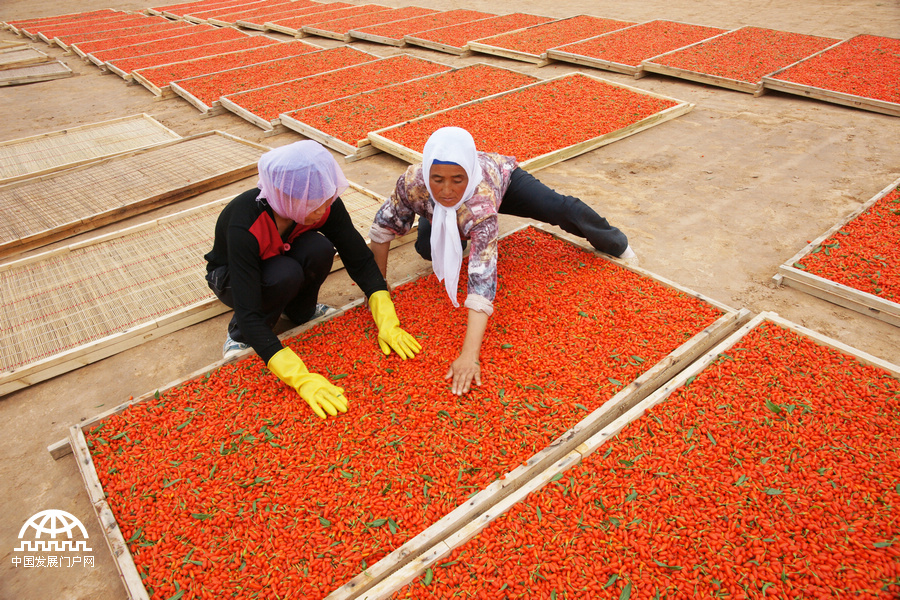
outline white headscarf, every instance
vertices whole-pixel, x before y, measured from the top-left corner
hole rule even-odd
[[[291,219],[296,223],[303,224],[308,214],[337,198],[349,185],[339,166],[333,157],[325,148],[315,141],[309,140],[297,142],[277,148],[263,154],[258,163],[259,179],[258,186],[261,191],[257,198],[265,198],[276,214]]]
[[[437,130],[429,138],[424,147],[423,154],[423,177],[430,195],[435,204],[433,216],[431,236],[432,266],[439,281],[444,281],[445,287],[454,307],[458,307],[457,290],[462,260],[462,247],[457,223],[456,212],[461,205],[472,197],[477,187],[482,180],[482,172],[474,140],[469,132],[464,129],[456,127],[445,127]],[[468,184],[461,200],[451,209],[440,204],[431,192],[430,183],[430,171],[435,160],[455,163],[464,169],[468,177]]]

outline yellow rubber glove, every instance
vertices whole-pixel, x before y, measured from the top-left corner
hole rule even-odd
[[[326,419],[326,412],[333,417],[339,412],[347,412],[347,401],[343,394],[343,388],[335,386],[323,376],[309,372],[302,360],[290,348],[286,347],[272,356],[267,365],[269,369],[284,382],[295,389],[321,419]]]
[[[388,291],[382,290],[372,294],[369,299],[369,305],[374,320],[379,330],[378,341],[381,349],[385,355],[389,355],[392,348],[403,360],[411,358],[421,351],[422,347],[414,337],[400,328],[396,312]]]

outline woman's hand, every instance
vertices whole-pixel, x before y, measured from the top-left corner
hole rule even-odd
[[[445,376],[445,380],[451,380],[453,394],[462,395],[471,390],[473,379],[476,386],[481,384],[481,371],[479,359],[482,342],[489,318],[488,314],[469,309],[466,334],[459,357],[453,362]]]
[[[475,385],[481,385],[481,370],[479,360],[462,355],[451,364],[444,380],[451,380],[452,386],[452,392],[457,395],[463,395],[469,391],[474,379]]]

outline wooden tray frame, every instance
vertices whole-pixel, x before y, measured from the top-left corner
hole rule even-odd
[[[290,27],[279,23],[281,19],[273,21],[267,21],[262,24],[264,30],[270,30],[299,38],[303,38],[311,35],[305,31],[306,25],[302,25],[299,27]],[[365,3],[348,6],[321,12],[329,12],[357,7],[371,3]],[[357,15],[348,15],[344,17],[335,17],[332,19],[325,18],[317,23],[326,23],[330,20],[335,20],[350,17]],[[393,7],[375,4],[378,6],[383,6],[383,10],[388,10]],[[308,16],[303,14],[294,16],[298,17]],[[288,20],[294,17],[286,17],[282,20]],[[370,11],[371,12],[381,12],[380,10]],[[312,15],[319,14],[319,12],[309,14]],[[357,14],[369,14],[368,12]]]
[[[810,339],[820,345],[849,354],[864,363],[885,369],[896,377],[900,377],[900,367],[887,362],[788,321],[771,312],[763,312],[741,326],[660,387],[634,404],[626,411],[609,420],[594,434],[517,489],[497,493],[499,500],[484,512],[456,529],[453,533],[424,551],[413,560],[404,564],[397,561],[397,568],[386,578],[368,590],[361,598],[368,600],[387,598],[419,576],[423,571],[449,555],[453,550],[474,538],[498,517],[564,472],[577,465],[600,448],[629,424],[640,418],[653,407],[665,401],[675,391],[701,372],[764,321],[769,321],[789,329]],[[624,394],[624,389],[616,398]]]
[[[893,116],[900,116],[900,103],[881,100],[823,88],[777,79],[778,75],[799,64],[817,57],[845,43],[850,42],[853,38],[849,38],[840,42],[792,64],[762,78],[764,88],[846,106]]]
[[[544,80],[505,92],[499,93],[443,110],[369,133],[367,137],[373,146],[412,164],[423,161],[422,154],[386,138],[383,133],[396,128],[454,110],[484,102],[510,94],[516,93],[527,88],[546,84],[564,78],[579,75],[592,78],[607,84],[632,91],[644,95],[676,102],[676,105],[645,118],[621,129],[565,147],[519,163],[520,167],[531,172],[535,171],[601,147],[687,113],[693,109],[694,104],[587,74],[583,73],[571,73]]]
[[[119,206],[48,230],[30,233],[16,241],[0,245],[0,258],[40,246],[145,212],[149,210],[209,191],[249,176],[256,171],[258,161],[254,161],[226,174],[195,181],[186,186],[147,198],[123,208]],[[42,176],[26,178],[7,185],[11,186],[27,184],[30,180],[48,178],[58,174],[87,169],[98,164],[107,163],[122,158],[157,150],[169,146],[208,136],[219,136],[264,152],[272,149],[267,146],[257,144],[221,131],[215,130],[117,154],[111,156],[92,160],[71,168],[61,169]]]
[[[802,270],[793,266],[811,253],[820,244],[896,189],[900,188],[900,179],[897,179],[841,221],[819,236],[778,268],[778,272],[773,278],[776,284],[791,287],[832,303],[861,313],[891,324],[900,327],[900,304]]]
[[[262,118],[236,103],[227,96],[222,96],[218,101],[221,107],[235,114],[256,125],[262,129],[273,134],[282,133],[287,130],[281,121],[281,114],[269,121]],[[375,60],[355,65],[351,65],[337,69],[301,78],[278,83],[253,90],[257,91],[275,87],[327,73],[331,73],[360,66],[381,60],[386,60],[393,57],[376,57]],[[450,65],[426,59],[422,59],[433,63],[442,65],[452,69]],[[322,104],[332,100],[338,100],[346,97],[332,98],[318,104]],[[298,108],[308,108],[318,105],[314,104]]]
[[[642,61],[642,66],[646,71],[724,88],[732,90],[751,94],[755,97],[764,94],[766,89],[762,80],[773,73],[762,76],[758,82],[750,82],[673,67],[654,62],[656,59],[700,45],[749,27],[745,26],[728,31],[723,33],[655,57]]]
[[[173,141],[181,139],[180,135],[165,126],[148,114],[142,113],[137,115],[133,115],[110,120],[77,126],[27,137],[0,142],[0,148],[38,140],[66,135],[76,131],[88,130],[115,123],[133,120],[139,118],[147,121],[155,127],[170,135]],[[115,156],[119,152],[115,152],[104,155],[65,163],[54,167],[7,178],[0,177],[0,186],[24,179],[46,175],[57,170],[66,169],[78,166],[104,158]],[[155,145],[154,143],[137,146],[126,152]]]
[[[564,62],[630,75],[635,79],[640,79],[646,75],[643,62],[637,66],[578,54],[561,50],[562,47],[548,49],[547,55],[548,59]],[[681,25],[700,26],[696,24],[666,19],[659,19],[640,23],[583,40],[581,42],[592,40],[621,33],[630,29],[658,21],[664,21]],[[684,49],[685,46],[671,51],[672,52]],[[645,60],[652,60],[661,54]],[[701,41],[711,39],[707,38]]]
[[[0,50],[0,66],[0,71],[45,63],[53,60],[50,56],[38,49],[25,45],[21,47],[12,47],[4,50]],[[22,54],[17,61],[15,54]]]
[[[287,128],[316,141],[327,147],[343,154],[345,162],[350,163],[382,152],[382,150],[372,145],[368,137],[357,141],[355,145],[339,139],[291,116],[291,112],[279,114],[279,123]],[[460,67],[454,67],[451,71],[421,77],[392,85],[402,85],[407,83],[454,72],[458,70],[476,65],[482,65],[497,68],[493,65],[478,62]],[[386,86],[378,89],[360,93],[353,96],[361,97],[392,86]]]
[[[110,67],[110,61],[134,58],[138,56],[145,56],[156,53],[148,53],[144,52],[131,56],[120,57],[108,60],[95,56],[92,52],[86,55],[85,59],[98,67],[103,71],[111,71],[125,78],[124,72],[120,70],[116,70]],[[224,27],[220,27],[210,30],[187,33],[183,35],[191,35],[194,33],[211,33],[215,31],[227,29]],[[185,50],[202,46],[207,44],[194,44],[196,45],[172,49],[175,50]],[[241,39],[241,37],[235,37],[228,40],[221,40],[218,42],[209,42],[212,43],[217,43],[221,42]],[[236,27],[227,27],[241,33]],[[159,40],[151,40],[154,41],[161,41],[168,38],[162,38]],[[172,36],[173,39],[181,36]],[[242,35],[249,37],[246,33]]]
[[[73,71],[63,62],[56,60],[57,61],[47,62],[29,66],[12,68],[0,71],[0,87],[33,83],[52,80],[69,77],[74,75]]]
[[[439,545],[464,527],[484,521],[486,517],[494,514],[494,506],[510,494],[534,484],[535,477],[544,482],[543,472],[556,463],[569,460],[569,455],[609,423],[624,414],[730,334],[750,316],[745,308],[739,311],[617,259],[608,257],[610,261],[720,308],[725,313],[712,324],[694,336],[624,388],[606,403],[511,472],[502,480],[495,481],[457,508],[381,560],[329,594],[329,600],[377,597],[369,591],[399,569],[418,563],[435,545]],[[199,377],[224,364],[251,354],[249,349],[227,361],[219,361],[185,378],[126,402],[100,415],[71,427],[68,438],[49,446],[48,450],[56,460],[73,452],[96,514],[101,521],[101,528],[130,598],[147,598],[146,593],[122,534],[114,520],[108,506],[83,433],[85,429],[110,416],[121,412],[133,404],[153,399],[157,394]],[[363,303],[363,298],[343,306],[338,312],[310,322],[285,333],[282,337],[295,336],[318,323],[334,318]],[[583,242],[573,242],[571,236],[552,233],[556,238],[597,253]],[[418,274],[408,279],[413,280],[424,274]]]

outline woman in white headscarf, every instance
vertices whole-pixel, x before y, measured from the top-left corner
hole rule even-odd
[[[456,127],[443,127],[431,135],[424,148],[422,163],[410,166],[398,180],[391,198],[379,209],[369,233],[372,249],[382,274],[386,276],[388,252],[391,240],[408,233],[419,216],[417,252],[432,263],[435,274],[443,282],[452,305],[458,307],[457,292],[464,245],[471,241],[468,271],[468,294],[464,303],[468,313],[467,330],[459,355],[451,364],[445,376],[450,381],[453,393],[460,395],[481,384],[480,349],[497,290],[497,242],[499,235],[498,213],[530,218],[555,225],[572,234],[585,238],[598,250],[620,258],[636,260],[625,235],[578,198],[559,194],[520,168],[514,157],[478,151],[470,132]]]
[[[290,348],[284,347],[272,329],[282,315],[297,325],[326,314],[327,307],[317,303],[318,291],[332,268],[335,251],[340,255],[351,277],[365,294],[379,333],[377,342],[386,356],[393,350],[404,360],[421,351],[419,343],[401,328],[384,279],[365,241],[355,227],[339,196],[348,187],[348,183],[332,155],[316,141],[301,141],[269,151],[260,158],[258,187],[240,194],[225,207],[217,220],[213,249],[206,255],[208,284],[220,300],[234,310],[223,350],[224,359],[229,359],[251,346],[276,376],[295,389],[320,418],[347,411],[347,401],[341,388],[333,385],[325,377],[308,372],[302,360]]]

